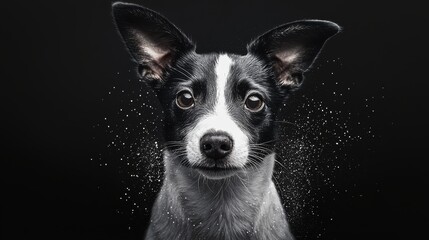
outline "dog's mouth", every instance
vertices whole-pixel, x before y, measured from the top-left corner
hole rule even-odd
[[[193,168],[198,169],[206,171],[211,171],[215,172],[222,171],[232,171],[239,170],[239,168],[235,167],[229,167],[215,166],[211,167],[201,166],[197,166]]]
[[[194,166],[193,168],[202,175],[207,178],[212,179],[221,179],[233,176],[234,175],[241,169],[236,167],[232,167],[216,166],[216,165],[211,167],[203,166]]]

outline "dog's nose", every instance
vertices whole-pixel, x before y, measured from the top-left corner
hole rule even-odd
[[[200,146],[201,152],[209,158],[216,159],[220,159],[225,157],[232,152],[233,146],[233,141],[231,137],[226,133],[222,132],[211,132],[206,134],[201,138],[200,142]]]

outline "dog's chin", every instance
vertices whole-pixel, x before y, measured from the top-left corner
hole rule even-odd
[[[238,173],[241,169],[240,167],[233,166],[225,164],[220,163],[216,164],[211,160],[210,159],[206,159],[200,164],[192,166],[193,169],[204,177],[208,179],[217,180],[228,178]]]
[[[240,170],[239,168],[235,168],[215,167],[195,167],[195,170],[203,176],[207,178],[208,179],[218,180],[227,178],[233,176]]]

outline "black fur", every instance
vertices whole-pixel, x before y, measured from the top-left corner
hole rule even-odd
[[[139,73],[155,90],[166,114],[165,118],[165,141],[170,142],[182,141],[188,131],[197,123],[201,116],[213,109],[215,101],[216,83],[216,77],[214,70],[218,54],[196,54],[194,45],[187,36],[165,18],[156,12],[138,5],[118,3],[113,5],[113,14],[119,31],[132,56],[139,65]],[[226,95],[230,113],[239,126],[250,136],[250,144],[258,144],[265,143],[270,149],[275,138],[275,119],[281,103],[286,99],[290,92],[301,85],[304,73],[312,64],[326,41],[340,30],[339,26],[331,22],[315,20],[304,20],[281,25],[261,35],[247,46],[248,54],[244,56],[228,54],[234,61],[227,84],[228,91]],[[265,107],[262,111],[255,113],[244,110],[244,103],[246,95],[249,91],[255,91],[264,97]],[[196,103],[194,107],[185,111],[176,106],[176,94],[184,89],[188,89],[193,93]],[[155,59],[141,46],[152,48],[166,54],[160,59]],[[292,60],[288,59],[292,54],[296,55]],[[170,148],[177,148],[176,144]]]
[[[113,12],[117,27],[132,56],[139,65],[139,72],[142,76],[155,90],[166,114],[165,125],[165,141],[181,141],[189,129],[193,127],[200,117],[209,111],[214,107],[216,87],[216,78],[214,70],[218,54],[196,54],[194,45],[187,36],[165,18],[152,10],[137,5],[120,3],[113,6]],[[239,126],[250,136],[252,144],[271,143],[275,138],[274,121],[280,105],[290,92],[300,86],[303,79],[303,74],[311,65],[326,41],[339,31],[339,27],[332,22],[313,20],[307,20],[288,23],[273,29],[260,36],[247,46],[249,52],[246,56],[229,55],[235,62],[230,72],[226,95],[230,113]],[[256,91],[263,96],[266,107],[261,112],[255,113],[244,110],[244,98],[250,90]],[[177,107],[175,103],[177,93],[184,89],[189,89],[194,95],[197,104],[192,109],[184,110]],[[168,52],[166,58],[158,62],[151,58],[140,46],[154,43],[158,44],[152,47],[161,49]],[[296,48],[299,55],[293,62],[284,61],[278,55]],[[160,70],[159,78],[152,72]],[[147,44],[144,39],[149,39]]]
[[[214,110],[217,96],[217,77],[215,69],[220,53],[197,54],[195,45],[176,27],[156,12],[134,4],[115,3],[113,7],[113,14],[119,31],[132,56],[138,64],[140,76],[152,86],[157,95],[165,113],[165,132],[166,148],[169,153],[178,153],[168,159],[173,162],[177,160],[184,166],[207,168],[203,165],[197,166],[190,164],[186,154],[185,137],[208,114]],[[248,45],[248,54],[244,56],[228,54],[233,63],[229,71],[224,94],[229,115],[248,139],[250,153],[245,168],[251,165],[255,168],[255,163],[268,166],[272,158],[264,158],[272,153],[273,143],[276,138],[275,123],[280,106],[290,93],[301,85],[305,71],[309,69],[326,41],[341,29],[333,22],[314,20],[305,20],[282,25],[263,34]],[[262,110],[255,112],[249,111],[245,106],[245,99],[251,93],[256,93],[261,96],[265,105]],[[177,94],[184,90],[191,91],[195,102],[192,108],[183,109],[176,105]],[[147,236],[168,234],[154,226]],[[293,238],[286,228],[278,232],[280,236],[288,236],[288,240]],[[163,187],[164,191],[171,191],[169,197],[176,197],[175,189],[169,189],[168,184]],[[279,206],[280,203],[274,189],[273,206]],[[265,171],[269,182],[272,172],[272,166]],[[158,208],[171,203],[159,202]],[[170,172],[171,178],[179,177]],[[277,233],[268,231],[266,236]],[[155,220],[163,216],[153,216]],[[284,217],[279,217],[283,221],[287,225]],[[162,201],[161,195],[157,201]],[[162,224],[165,220],[159,220]]]

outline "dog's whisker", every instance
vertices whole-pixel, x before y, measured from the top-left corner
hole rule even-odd
[[[193,78],[194,75],[184,68],[179,65],[175,66],[180,69],[186,73],[187,73],[189,78]]]
[[[257,143],[253,143],[249,144],[250,146],[257,145],[266,145],[267,144],[276,142],[276,140],[274,139],[272,140],[270,140],[265,142]]]
[[[273,121],[277,123],[282,123],[291,125],[298,128],[298,125],[295,123],[287,121]]]
[[[175,77],[177,78],[173,78],[176,80],[183,81],[189,81],[187,79],[179,78]]]
[[[267,149],[266,149],[255,148],[251,149],[251,152],[256,154],[260,154],[261,155],[266,156],[272,153],[272,151]]]
[[[225,184],[225,182],[229,181],[228,180],[227,178],[227,181],[223,181],[221,187],[219,187],[219,189],[217,193],[214,197],[215,200],[216,198],[222,191]]]
[[[199,182],[200,180],[201,174],[199,174],[197,180],[197,184],[198,192],[200,192],[200,186]]]
[[[281,195],[283,195],[283,193],[280,182],[278,180],[274,174],[272,176],[275,182],[276,182],[277,188],[280,192]]]
[[[187,74],[180,70],[176,68],[170,68],[174,71],[175,71],[180,74],[186,77],[190,78],[192,76],[188,76]],[[189,80],[190,79],[186,79],[185,81]]]
[[[283,169],[287,171],[288,170],[285,165],[276,159],[274,159],[275,163],[276,163],[283,168]]]
[[[209,190],[213,193],[215,192],[212,190],[208,181],[206,181],[206,178],[203,178],[203,184],[205,184]]]
[[[193,75],[181,67],[177,65],[176,67],[172,68],[175,72],[176,71],[186,77],[190,79],[186,79],[188,80],[191,79]]]
[[[238,178],[241,183],[245,189],[248,193],[248,194],[252,196],[252,198],[254,198],[254,194],[250,191],[246,184],[246,181],[243,179],[238,175],[237,176]]]
[[[269,148],[262,146],[250,146],[250,150],[262,150],[266,152],[272,152],[273,150]]]

